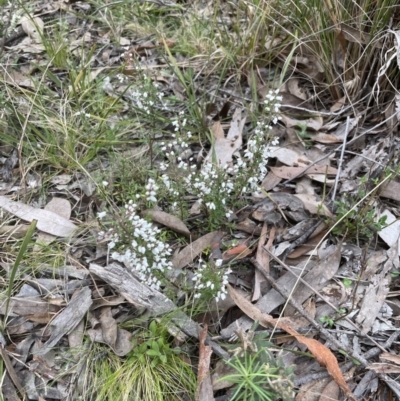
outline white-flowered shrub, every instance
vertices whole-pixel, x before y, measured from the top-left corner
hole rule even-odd
[[[217,302],[226,298],[228,280],[228,276],[231,272],[230,268],[226,269],[221,268],[222,260],[216,260],[214,267],[211,263],[206,263],[201,260],[199,262],[193,278],[194,284],[194,299],[202,299],[208,301],[213,299]]]
[[[166,271],[172,269],[172,264],[170,260],[171,250],[168,244],[159,239],[160,230],[151,223],[141,217],[137,213],[137,205],[131,201],[125,207],[125,219],[127,232],[124,235],[124,239],[129,238],[129,242],[122,239],[121,234],[114,234],[112,240],[108,245],[109,249],[118,248],[111,255],[113,259],[118,260],[139,277],[139,279],[151,287],[159,290]]]
[[[199,171],[191,158],[185,161],[179,156],[189,147],[188,142],[192,136],[191,132],[185,132],[186,120],[182,111],[172,123],[175,131],[170,142],[161,142],[161,148],[169,162],[162,162],[159,169],[163,172],[161,179],[169,195],[175,199],[182,199],[184,195],[191,195],[196,197],[198,202],[206,213],[208,217],[208,228],[213,229],[218,228],[228,218],[232,215],[233,204],[243,195],[257,191],[260,183],[267,174],[267,163],[270,156],[270,145],[274,146],[278,143],[276,138],[271,140],[269,136],[272,125],[277,123],[282,96],[278,96],[278,91],[270,91],[266,97],[261,115],[263,119],[258,122],[256,127],[249,135],[242,155],[235,155],[231,165],[218,166],[208,161],[204,162]],[[180,171],[175,177],[165,173],[171,165]]]

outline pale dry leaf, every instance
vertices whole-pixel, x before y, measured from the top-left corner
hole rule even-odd
[[[392,354],[387,352],[383,352],[379,357],[382,361],[382,359],[388,361],[394,362],[395,364],[400,365],[400,356],[396,354]]]
[[[272,173],[274,172],[270,171],[269,171],[263,180],[261,185],[264,190],[268,192],[277,186],[282,180],[283,179],[279,177]]]
[[[400,237],[400,220],[396,219],[396,216],[388,210],[384,210],[377,218],[378,220],[386,215],[386,224],[388,225],[378,232],[379,237],[390,247],[397,243]]]
[[[365,368],[375,371],[376,373],[385,374],[399,374],[400,372],[400,366],[388,363],[373,363]]]
[[[325,144],[332,144],[339,143],[343,142],[343,141],[334,135],[330,134],[322,133],[318,133],[314,135],[313,135],[311,139],[317,142],[319,142]]]
[[[101,328],[102,327],[98,327],[94,329],[89,329],[85,332],[88,335],[92,342],[97,342],[109,345],[115,353],[117,355],[122,357],[127,355],[133,348],[132,338],[132,334],[128,331],[124,329],[117,327],[117,335],[114,346],[112,346],[105,341],[103,337],[103,332]]]
[[[339,400],[340,392],[340,388],[337,383],[333,380],[326,385],[326,386],[322,392],[320,397],[318,401],[326,401]]]
[[[232,157],[235,152],[239,150],[242,144],[242,133],[244,125],[246,121],[246,117],[242,117],[243,109],[237,108],[232,117],[232,121],[226,138],[217,137],[211,149],[206,158],[206,161],[209,163],[217,162],[218,166],[223,167],[230,164],[232,161]]]
[[[328,377],[318,380],[314,380],[301,386],[296,396],[295,401],[319,401],[319,397],[323,390],[326,386],[332,379]],[[329,401],[334,401],[333,399]]]
[[[272,158],[276,158],[282,163],[288,166],[305,166],[312,163],[306,156],[300,155],[295,151],[288,148],[278,147],[270,147],[270,153]]]
[[[395,108],[397,121],[400,121],[400,94],[398,93],[396,93],[395,98]]]
[[[347,100],[347,96],[345,96],[341,98],[332,105],[330,109],[331,112],[335,112],[339,110],[344,106],[346,105]]]
[[[347,121],[338,125],[338,126],[333,134],[336,137],[341,140],[344,140],[345,136],[349,136],[353,129],[356,128],[361,117],[361,114],[353,118],[350,118],[348,128],[347,125]]]
[[[41,43],[41,36],[43,33],[44,24],[43,20],[39,17],[35,17],[31,18],[32,17],[23,16],[20,21],[23,31],[32,39],[37,43]]]
[[[177,217],[168,213],[158,210],[145,210],[142,214],[151,218],[152,221],[161,224],[178,233],[189,237],[191,234],[189,230],[185,224]]]
[[[15,70],[7,69],[5,76],[7,83],[17,86],[25,87],[33,89],[35,88],[35,84],[34,83],[30,77],[28,77],[20,72]]]
[[[267,222],[264,222],[261,234],[258,243],[257,248],[256,259],[259,264],[264,268],[266,272],[269,272],[269,257],[268,253],[264,251],[263,247],[265,243],[268,230]],[[265,281],[263,274],[257,269],[255,272],[252,301],[254,302],[259,299],[261,295],[261,282]]]
[[[224,139],[225,137],[224,131],[223,129],[220,121],[216,121],[211,127],[210,129],[213,135],[214,139]]]
[[[345,39],[350,42],[361,44],[368,44],[370,40],[370,35],[364,31],[362,31],[344,23],[340,24],[341,31]]]
[[[307,95],[304,89],[300,87],[300,80],[297,78],[290,78],[286,84],[287,88],[290,93],[298,98],[303,100],[307,100]]]
[[[77,226],[70,221],[50,211],[36,208],[22,203],[9,200],[6,196],[0,196],[0,207],[11,213],[21,219],[30,222],[37,219],[37,228],[42,231],[60,237],[68,237],[72,235]]]
[[[70,203],[67,199],[55,197],[43,208],[46,210],[55,213],[60,216],[68,220],[71,215],[71,207]],[[47,245],[51,243],[56,237],[50,234],[40,231],[37,237],[35,246],[34,251],[40,249],[39,246]]]
[[[279,167],[270,167],[271,172],[277,177],[284,179],[289,179],[293,177],[300,177],[303,175],[309,175],[316,174],[320,175],[325,178],[327,176],[324,174],[333,175],[337,175],[337,169],[329,166],[315,165],[305,171],[304,167],[283,166]]]
[[[369,286],[366,290],[361,302],[360,310],[356,318],[356,322],[361,325],[361,334],[364,335],[370,331],[380,311],[389,292],[390,275],[385,276],[381,273],[373,276],[370,280]]]
[[[295,196],[303,202],[304,208],[310,212],[310,213],[318,215],[323,215],[329,217],[333,217],[333,216],[332,212],[328,209],[328,207],[319,200],[317,200],[315,195],[303,194],[297,194],[293,195]]]
[[[102,307],[99,312],[98,318],[100,323],[100,326],[102,331],[102,335],[104,342],[113,348],[115,345],[117,338],[117,325],[116,321],[113,317],[111,307],[107,306],[108,307]]]
[[[303,126],[314,131],[319,131],[323,125],[323,118],[320,116],[311,117],[306,119],[298,119],[292,118],[284,114],[281,115],[282,120],[286,126],[287,128]]]
[[[186,266],[190,263],[206,249],[211,243],[214,237],[218,232],[216,231],[207,234],[199,238],[188,245],[181,251],[179,253],[175,253],[172,259],[173,266],[180,269]]]
[[[334,179],[329,179],[325,176],[327,175],[319,174],[307,174],[307,178],[308,177],[314,181],[316,181],[321,183],[325,185],[330,187],[334,185],[335,181]]]

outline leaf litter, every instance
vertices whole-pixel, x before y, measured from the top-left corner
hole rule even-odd
[[[80,369],[67,370],[58,360],[76,359],[73,350],[86,348],[85,335],[94,343],[105,344],[121,359],[132,351],[134,330],[124,323],[140,318],[141,323],[168,315],[171,321],[169,331],[175,340],[183,332],[192,344],[189,360],[194,366],[199,349],[197,400],[218,399],[221,389],[231,396],[229,387],[212,380],[224,360],[232,358],[230,341],[246,338],[256,320],[268,330],[271,341],[288,334],[284,346],[294,352],[284,363],[294,366],[294,382],[298,387],[296,400],[315,399],[388,399],[393,395],[400,399],[400,388],[391,375],[398,374],[398,320],[399,232],[398,222],[399,182],[396,169],[399,145],[397,135],[399,101],[397,92],[387,110],[363,111],[353,94],[359,80],[350,78],[342,85],[349,90],[346,96],[325,96],[321,102],[303,77],[319,85],[326,69],[306,47],[292,58],[284,47],[280,55],[289,59],[291,77],[278,87],[270,75],[274,68],[243,67],[244,80],[227,79],[222,89],[217,72],[204,61],[196,62],[178,52],[171,56],[176,44],[173,39],[147,40],[133,25],[126,28],[136,34],[119,37],[118,46],[110,46],[111,31],[85,17],[97,14],[89,3],[61,1],[46,5],[35,4],[34,18],[25,15],[2,40],[2,55],[27,61],[30,66],[4,66],[2,87],[20,91],[14,100],[14,110],[30,119],[28,90],[34,90],[39,77],[55,94],[63,90],[65,75],[56,57],[64,48],[52,49],[45,34],[57,18],[65,18],[66,25],[77,29],[66,31],[67,51],[74,55],[95,45],[102,45],[91,60],[93,70],[86,77],[83,68],[69,83],[68,91],[84,94],[84,86],[100,78],[109,103],[119,104],[104,120],[110,127],[124,120],[124,113],[144,102],[125,81],[145,71],[152,82],[184,102],[194,102],[194,96],[209,104],[198,103],[202,124],[208,126],[208,137],[191,140],[188,149],[177,143],[174,129],[185,121],[199,138],[200,128],[184,112],[179,123],[172,119],[144,146],[139,141],[140,124],[131,123],[130,149],[118,149],[128,161],[128,152],[140,151],[132,157],[137,167],[142,156],[148,169],[165,161],[160,154],[153,154],[153,144],[168,141],[172,150],[198,170],[207,173],[207,164],[232,167],[248,151],[252,130],[251,112],[261,105],[272,87],[283,98],[280,115],[270,131],[279,138],[279,146],[271,145],[259,189],[241,196],[242,206],[226,214],[225,227],[207,227],[207,211],[193,194],[178,194],[192,207],[185,217],[172,207],[143,208],[142,215],[162,229],[175,251],[171,258],[173,267],[167,278],[179,289],[174,295],[149,287],[114,259],[102,244],[113,240],[105,234],[103,241],[95,241],[102,227],[94,212],[106,207],[100,195],[121,178],[124,161],[113,165],[110,155],[100,153],[72,167],[57,155],[50,170],[31,160],[16,144],[31,141],[30,130],[40,137],[47,127],[24,124],[22,134],[13,142],[0,137],[1,167],[0,196],[3,284],[17,273],[19,286],[1,307],[3,346],[1,351],[6,373],[1,387],[6,399],[78,399]],[[194,289],[193,274],[205,258],[208,263],[230,270],[226,277],[227,298],[211,302],[207,311],[196,316],[179,308]],[[12,254],[13,245],[27,232],[25,222],[37,221],[36,245],[26,252],[40,253],[40,249],[66,245],[61,263],[40,262],[32,269]],[[369,44],[369,36],[343,23],[335,34],[338,42],[334,61],[337,72],[345,69],[348,43]],[[372,90],[376,99],[380,98],[380,81],[399,54],[398,31],[387,30],[393,37],[393,52],[379,70]],[[12,118],[2,120],[2,129],[15,133]],[[195,74],[190,86],[181,79],[189,70]],[[158,6],[176,9],[191,7],[159,2]],[[108,69],[120,70],[123,74],[110,80]],[[185,171],[175,170],[184,188]],[[209,3],[200,14],[214,13]],[[123,208],[120,199],[114,198],[116,210]],[[294,353],[308,349],[311,354],[298,356]],[[132,181],[142,179],[132,171]],[[280,46],[278,38],[268,45]],[[210,357],[212,353],[220,359],[218,363]],[[284,65],[273,66],[283,72]],[[254,102],[253,84],[258,98]],[[229,178],[239,179],[234,171]]]

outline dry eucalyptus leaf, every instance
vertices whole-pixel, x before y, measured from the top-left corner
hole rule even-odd
[[[71,206],[69,201],[63,198],[54,197],[44,208],[44,210],[52,212],[68,220],[69,220],[71,213]],[[51,243],[56,237],[52,235],[45,232],[39,232],[36,240],[36,244],[33,250],[39,250],[38,246],[43,245],[47,245]]]
[[[315,195],[305,194],[297,194],[293,195],[295,196],[303,202],[304,206],[304,208],[310,212],[310,213],[320,215],[324,215],[329,217],[333,217],[333,215],[326,205],[325,205],[320,201],[316,199]]]
[[[150,217],[152,221],[163,225],[178,233],[189,237],[191,234],[189,230],[183,222],[177,217],[165,212],[158,210],[144,210],[143,215]]]
[[[271,158],[276,158],[282,163],[288,166],[305,166],[312,163],[306,156],[300,155],[295,151],[288,148],[278,147],[270,147]],[[275,172],[274,173],[276,176]]]
[[[214,237],[218,232],[216,231],[207,234],[199,238],[188,245],[181,251],[178,253],[174,254],[172,261],[174,267],[180,269],[186,266],[194,260],[198,256],[202,253],[204,249],[211,245],[211,243]]]
[[[43,20],[41,18],[37,17],[30,18],[30,17],[25,16],[20,19],[21,26],[25,33],[32,39],[37,43],[41,43],[41,36],[43,32],[44,24]]]
[[[215,158],[218,164],[218,165],[222,167],[232,162],[232,157],[235,152],[240,149],[242,142],[242,133],[244,125],[246,121],[246,117],[242,117],[242,109],[238,108],[235,111],[232,117],[232,121],[226,138],[221,137],[221,130],[216,128],[215,128],[213,133],[218,135],[215,139],[214,145],[207,156],[206,161],[212,164]]]
[[[68,237],[72,235],[77,226],[69,220],[64,218],[53,212],[41,209],[38,209],[20,202],[11,201],[6,196],[0,196],[0,208],[2,208],[23,220],[31,222],[37,219],[37,228],[40,230],[53,235],[61,237]]]

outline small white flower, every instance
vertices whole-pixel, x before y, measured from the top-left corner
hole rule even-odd
[[[206,206],[211,210],[215,210],[216,208],[215,204],[213,202],[210,202],[206,203]]]
[[[104,218],[107,214],[107,212],[105,211],[101,211],[103,212],[99,212],[97,215],[97,216],[100,220]]]

